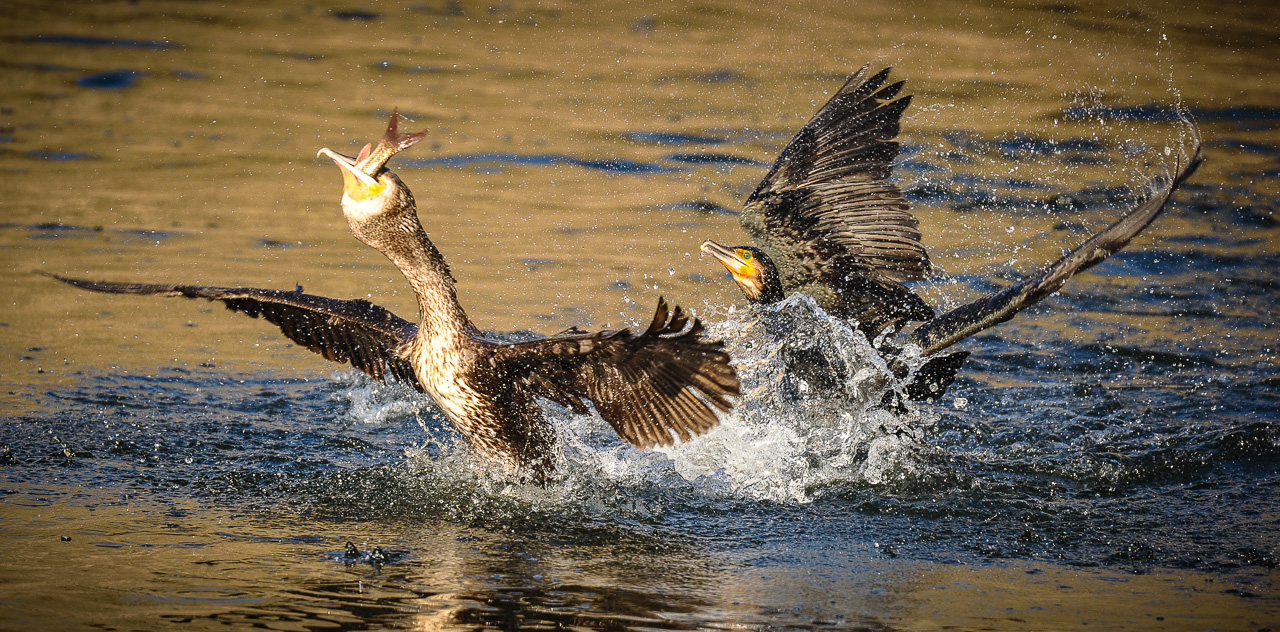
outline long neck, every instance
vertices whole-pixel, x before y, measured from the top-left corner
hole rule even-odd
[[[403,212],[376,216],[352,225],[353,232],[362,241],[380,251],[392,261],[410,283],[419,305],[422,334],[429,336],[444,336],[474,334],[476,330],[457,300],[455,282],[443,257],[428,237],[417,218],[411,198]]]

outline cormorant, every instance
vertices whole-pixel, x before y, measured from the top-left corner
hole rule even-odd
[[[651,324],[640,334],[624,329],[589,333],[574,328],[544,339],[512,343],[487,338],[473,325],[456,299],[455,282],[445,261],[420,224],[411,191],[385,164],[392,156],[421,140],[427,133],[398,134],[398,117],[393,111],[386,133],[375,149],[367,144],[355,159],[321,148],[341,169],[344,177],[343,212],[355,237],[386,255],[407,278],[419,303],[420,323],[415,325],[365,300],[340,300],[290,291],[199,286],[97,282],[54,276],[79,288],[102,292],[220,299],[229,309],[276,323],[287,338],[335,362],[346,362],[378,380],[393,378],[426,393],[478,454],[503,464],[509,473],[527,481],[543,482],[555,467],[555,435],[537,399],[551,400],[577,413],[588,413],[587,401],[627,441],[639,447],[666,446],[705,432],[719,423],[717,412],[728,412],[741,386],[721,342],[703,339],[703,324],[659,298]]]
[[[912,96],[897,97],[905,81],[884,85],[890,68],[870,76],[865,65],[822,107],[781,152],[770,170],[746,201],[739,221],[756,244],[728,247],[706,239],[700,249],[723,263],[751,303],[773,303],[796,291],[809,294],[831,315],[857,321],[857,326],[873,342],[884,330],[923,320],[901,343],[918,345],[929,357],[962,340],[1003,321],[1058,290],[1068,279],[1120,250],[1161,212],[1173,190],[1195,171],[1202,160],[1197,132],[1192,157],[1169,182],[1138,207],[1035,276],[936,317],[933,309],[900,282],[922,279],[932,268],[914,217],[901,191],[888,180],[898,151],[899,120]],[[907,387],[908,396],[919,401],[943,394],[969,353],[963,351],[930,358]],[[903,361],[894,358],[890,366],[900,378],[909,372]]]

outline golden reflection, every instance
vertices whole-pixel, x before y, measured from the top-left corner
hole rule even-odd
[[[2,41],[8,89],[0,99],[14,137],[0,156],[8,227],[0,232],[1,255],[12,272],[0,319],[40,354],[29,364],[4,353],[0,369],[18,383],[45,382],[55,373],[112,364],[147,368],[161,363],[259,363],[325,372],[323,361],[286,348],[269,328],[192,306],[80,295],[29,273],[36,270],[119,279],[293,288],[342,297],[373,297],[412,319],[413,297],[388,264],[347,235],[328,172],[311,148],[359,134],[394,105],[433,132],[425,151],[434,157],[495,153],[625,160],[661,166],[682,147],[627,140],[633,131],[740,139],[713,149],[765,163],[849,72],[870,60],[892,65],[916,96],[901,137],[929,151],[954,129],[990,138],[1010,134],[1172,143],[1170,125],[1063,119],[1062,108],[1092,99],[1121,104],[1163,103],[1181,98],[1196,106],[1216,105],[1279,101],[1272,68],[1251,66],[1247,50],[1225,46],[1217,33],[1257,25],[1257,14],[1187,7],[1142,17],[1080,6],[1060,15],[1033,3],[990,9],[958,3],[870,6],[834,12],[809,4],[743,6],[715,4],[593,7],[512,2],[495,12],[413,5],[381,7],[377,19],[343,18],[324,6],[302,9],[261,3],[230,10],[190,3],[84,4],[58,20],[58,33],[124,23],[115,37],[174,43],[163,50],[20,39],[53,32],[47,7],[34,3],[15,8],[14,39]],[[703,236],[738,234],[734,217],[667,208],[673,203],[706,202],[734,210],[763,172],[756,166],[696,167],[656,173],[613,172],[567,165],[499,164],[398,169],[419,199],[424,224],[465,283],[460,299],[481,327],[509,331],[542,319],[544,335],[571,326],[616,326],[640,321],[658,293],[684,304],[728,305],[739,299],[696,254]],[[919,208],[926,245],[949,274],[1032,267],[1051,260],[1087,230],[1046,230],[1043,217]],[[1163,157],[1142,152],[1119,165],[1001,164],[981,154],[967,170],[994,168],[1071,193],[1092,184],[1140,183]],[[78,89],[75,77],[115,67],[140,69],[146,75],[125,90]],[[1184,219],[1165,217],[1149,240],[1199,231]],[[59,239],[27,227],[53,222],[90,229]],[[1214,156],[1199,176],[1211,182],[1238,167]],[[32,158],[33,152],[79,152],[96,158],[64,161]],[[152,240],[144,231],[167,231],[177,236]],[[1078,218],[1096,227],[1106,219]]]
[[[532,627],[689,629],[768,626],[780,616],[796,625],[840,628],[1041,630],[1087,627],[1138,629],[1201,628],[1254,629],[1268,622],[1229,578],[1190,571],[1164,570],[1140,574],[1022,562],[991,566],[931,563],[882,557],[873,549],[821,554],[816,568],[813,559],[780,560],[765,567],[733,561],[738,554],[699,552],[692,546],[672,546],[669,538],[624,534],[613,544],[546,544],[512,533],[432,520],[371,524],[309,520],[285,511],[201,507],[191,502],[164,505],[91,491],[48,486],[12,489],[4,501],[0,536],[8,543],[0,574],[9,602],[25,604],[22,613],[0,610],[0,623],[58,621],[74,626],[186,623],[198,626],[260,623],[272,629],[323,622],[336,626],[377,624],[421,630],[502,629],[517,621]],[[381,567],[343,561],[343,542],[352,540],[364,552],[381,545],[401,556]]]
[[[354,14],[350,2],[224,4],[164,0],[114,3],[8,2],[0,15],[0,265],[0,413],[7,421],[62,387],[98,373],[145,373],[163,367],[326,376],[334,367],[285,341],[271,326],[207,304],[85,294],[34,273],[41,271],[104,279],[293,289],[346,298],[371,298],[409,319],[416,310],[411,291],[388,262],[349,236],[330,166],[313,148],[367,135],[393,107],[433,135],[421,145],[422,163],[395,169],[417,195],[422,222],[459,277],[461,302],[481,328],[510,331],[537,321],[539,333],[637,323],[659,295],[705,312],[741,303],[736,289],[697,253],[702,238],[738,234],[736,216],[698,209],[736,209],[765,171],[757,164],[679,162],[674,155],[717,153],[766,164],[849,72],[869,62],[892,67],[916,96],[900,134],[919,170],[903,172],[903,187],[951,184],[928,169],[1038,183],[1037,200],[1145,180],[1178,139],[1169,123],[1067,117],[1065,107],[1181,103],[1203,110],[1280,104],[1276,4],[969,2],[667,2],[377,2]],[[668,554],[622,547],[547,546],[530,562],[494,551],[528,546],[510,534],[430,521],[305,521],[290,509],[254,512],[174,494],[154,502],[101,490],[38,490],[12,484],[0,499],[1,627],[156,627],[156,621],[291,627],[301,620],[353,627],[371,619],[440,630],[500,613],[587,627],[776,625],[803,602],[802,616],[838,627],[1037,629],[1080,627],[1259,629],[1275,620],[1274,570],[1259,571],[1265,599],[1230,592],[1231,575],[1161,568],[1139,575],[1020,561],[1004,566],[943,565],[851,552],[831,575],[815,572],[809,559],[761,570],[728,553],[684,549]],[[957,210],[944,203],[915,209],[934,263],[953,276],[1035,268],[1116,215],[1110,212]],[[1227,319],[1198,319],[1193,330],[1177,314],[1111,312],[1008,322],[1003,334],[1027,341],[1067,336],[1085,342],[1115,339],[1142,349],[1187,345],[1273,350],[1274,340],[1240,341]],[[1202,120],[1209,159],[1196,178],[1275,200],[1280,188],[1272,153],[1236,150],[1244,142],[1280,147],[1280,129]],[[1164,247],[1248,258],[1275,255],[1274,234],[1243,240],[1221,218],[1188,212],[1165,215],[1129,248]],[[1100,140],[1112,147],[1106,163],[1021,160],[963,143],[1019,137]],[[382,569],[344,566],[329,556],[347,541],[409,549],[413,558]],[[563,599],[567,583],[572,601],[600,619],[540,616],[521,599]],[[85,88],[83,80],[119,69],[136,71],[117,89]],[[1123,295],[1135,281],[1088,274],[1076,280]],[[686,146],[643,140],[654,133],[715,140]],[[315,592],[325,581],[359,597],[353,603]],[[945,284],[923,292],[930,304],[957,295]],[[645,578],[684,576],[698,584],[646,585]],[[487,155],[530,157],[454,164],[450,159]],[[1014,375],[989,377],[995,388],[1021,383]],[[1197,243],[1206,233],[1233,239]],[[1274,350],[1256,363],[1274,368]]]

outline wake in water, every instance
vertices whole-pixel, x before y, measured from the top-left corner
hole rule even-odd
[[[743,384],[742,396],[721,425],[706,434],[668,448],[641,451],[623,442],[595,415],[574,415],[563,409],[548,408],[560,436],[560,472],[545,489],[510,485],[494,468],[474,456],[427,401],[406,389],[378,384],[352,373],[353,383],[336,395],[350,403],[352,415],[367,423],[402,423],[409,418],[417,418],[428,436],[422,447],[410,451],[410,474],[430,486],[478,485],[495,493],[536,503],[547,501],[582,503],[581,509],[608,511],[628,492],[648,491],[647,496],[675,493],[696,498],[807,503],[831,487],[906,484],[928,473],[920,458],[925,433],[936,418],[910,407],[895,413],[880,406],[889,391],[904,388],[911,378],[895,379],[884,359],[862,333],[824,312],[807,296],[798,294],[776,304],[742,312],[709,327],[710,336],[724,340]],[[922,362],[908,350],[903,357],[915,369]]]

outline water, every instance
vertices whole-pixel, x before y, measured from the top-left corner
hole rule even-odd
[[[401,6],[140,4],[6,7],[0,114],[0,253],[9,267],[0,314],[0,628],[196,628],[340,629],[493,627],[837,629],[1257,629],[1277,627],[1280,456],[1275,317],[1280,298],[1277,165],[1276,10],[1267,8],[897,5],[832,14],[828,6],[459,4],[431,2]],[[744,397],[718,430],[675,448],[642,452],[620,443],[602,421],[552,410],[563,448],[561,474],[544,488],[513,485],[471,456],[430,403],[403,388],[378,385],[295,348],[269,326],[203,302],[86,295],[34,273],[43,271],[105,279],[294,288],[336,297],[366,297],[410,318],[416,307],[398,272],[350,236],[338,210],[339,176],[315,149],[355,150],[378,135],[392,106],[432,135],[392,165],[420,199],[422,220],[459,278],[462,302],[480,326],[506,335],[639,324],[660,295],[696,310],[729,345],[744,379]],[[1171,105],[1185,105],[1199,120],[1208,161],[1146,234],[1040,306],[963,344],[973,355],[945,398],[894,415],[875,406],[895,384],[865,339],[798,296],[767,310],[748,309],[714,262],[695,256],[702,239],[741,240],[734,212],[782,145],[847,74],[869,60],[891,66],[916,97],[904,123],[900,183],[914,204],[939,275],[915,286],[931,305],[951,308],[1052,260],[1119,215],[1186,144]]]

